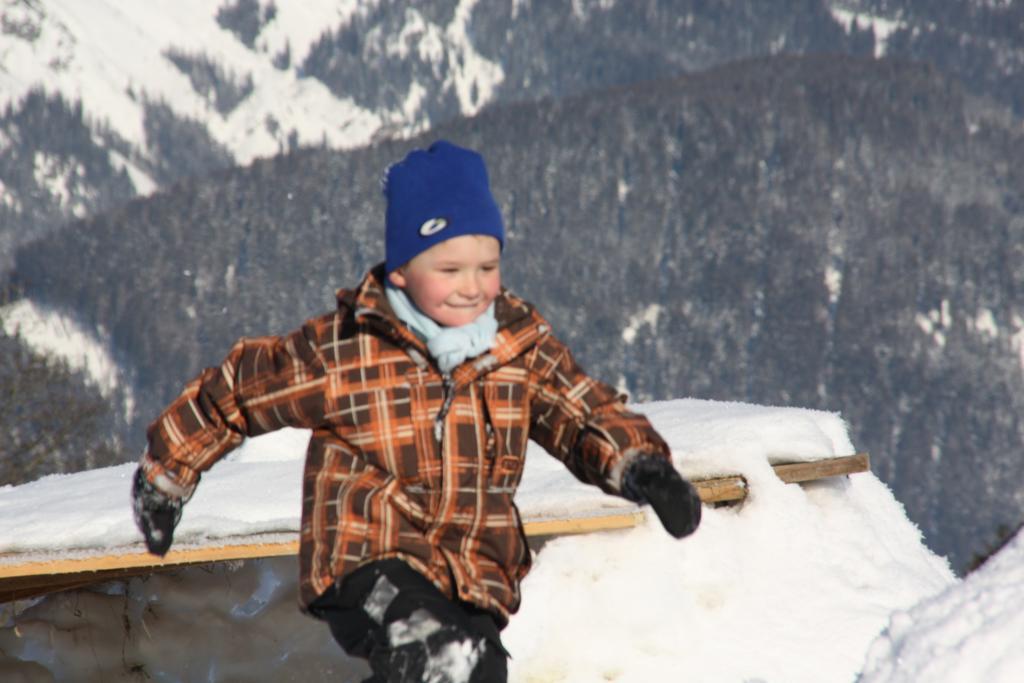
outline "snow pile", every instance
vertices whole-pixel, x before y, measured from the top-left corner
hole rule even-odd
[[[778,681],[788,683],[855,680],[867,661],[867,681],[995,680],[1020,666],[1021,618],[1011,607],[1020,604],[1022,543],[1018,541],[973,577],[957,583],[946,562],[929,551],[889,490],[869,472],[800,486],[782,484],[771,472],[769,463],[852,454],[844,423],[834,413],[690,400],[639,405],[671,444],[678,467],[690,477],[743,473],[751,492],[742,506],[705,507],[703,525],[693,537],[673,541],[653,518],[635,529],[552,539],[542,545],[523,587],[524,604],[503,635],[511,653],[510,680],[520,682]],[[225,680],[359,681],[368,671],[341,653],[322,624],[298,614],[295,559],[288,557],[185,569],[59,594],[32,604],[11,604],[0,615],[0,678],[7,680]],[[0,554],[15,552],[92,552],[138,543],[127,504],[131,465],[74,475],[54,476],[0,492]],[[253,440],[205,476],[179,527],[181,543],[245,534],[295,535],[304,432],[286,431]],[[527,472],[517,501],[526,517],[591,514],[628,504],[576,483],[554,459],[537,449],[529,451]],[[932,673],[936,651],[950,660]]]
[[[869,650],[862,683],[915,683],[919,681],[984,681],[988,683],[1017,683],[1024,678],[1024,609],[1024,536],[1019,534],[998,554],[963,581],[905,611],[893,613],[888,627]]]
[[[871,474],[828,480],[801,487],[784,485],[772,473],[767,463],[853,453],[842,424],[834,415],[810,411],[692,401],[671,401],[642,407],[672,446],[684,474],[703,477],[742,471],[751,488],[744,506],[707,509],[699,533],[681,542],[670,541],[654,519],[632,531],[554,540],[545,547],[524,585],[524,608],[505,633],[516,681],[757,681],[812,682],[853,680],[863,661],[865,649],[886,622],[890,611],[910,606],[953,581],[947,565],[922,546],[920,535],[886,487]]]

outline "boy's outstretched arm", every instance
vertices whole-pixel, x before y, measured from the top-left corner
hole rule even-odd
[[[532,390],[530,437],[562,461],[579,480],[598,486],[608,493],[621,496],[642,504],[650,504],[668,532],[678,538],[692,533],[700,523],[701,503],[695,488],[679,475],[671,463],[669,447],[645,417],[627,409],[623,397],[607,385],[588,376],[576,364],[569,349],[549,334],[538,344],[530,363],[534,377],[538,379]]]
[[[237,343],[219,367],[206,369],[190,383],[147,429],[148,445],[133,479],[132,498],[135,521],[153,554],[164,555],[170,547],[183,506],[191,496],[203,472],[241,443],[246,436],[255,436],[287,426],[312,428],[322,419],[324,368],[318,349],[318,321],[312,321],[288,336],[244,339]]]

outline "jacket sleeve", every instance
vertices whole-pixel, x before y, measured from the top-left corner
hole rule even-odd
[[[620,494],[623,468],[638,453],[648,453],[670,458],[669,446],[655,430],[646,417],[630,411],[625,406],[626,397],[605,384],[586,375],[575,362],[569,349],[549,334],[537,343],[529,359],[533,377],[530,437],[565,464],[579,480],[599,487],[607,493]]]
[[[147,479],[160,490],[173,498],[188,499],[198,483],[200,474],[241,443],[246,436],[255,436],[287,426],[308,428],[316,426],[323,418],[325,370],[317,342],[317,325],[312,321],[285,337],[264,337],[239,340],[219,367],[206,369],[186,386],[183,391],[147,429],[148,447],[140,462]]]

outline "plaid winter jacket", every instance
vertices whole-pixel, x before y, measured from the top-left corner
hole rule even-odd
[[[624,463],[638,451],[668,454],[668,447],[644,417],[628,411],[613,389],[585,375],[532,306],[503,289],[494,303],[499,329],[493,350],[459,366],[444,377],[430,358],[425,345],[395,317],[385,297],[383,266],[376,267],[355,290],[339,290],[337,311],[311,320],[287,336],[239,340],[220,367],[204,370],[148,429],[149,446],[141,464],[150,482],[172,496],[188,498],[204,471],[244,439],[286,426],[312,429],[304,470],[300,556],[302,604],[306,606],[342,576],[370,561],[397,556],[431,579],[443,592],[497,613],[504,620],[519,607],[519,584],[531,562],[513,495],[521,477],[528,437],[562,461],[581,480],[617,495]]]

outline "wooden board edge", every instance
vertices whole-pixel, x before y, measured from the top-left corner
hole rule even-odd
[[[8,566],[0,565],[0,581],[5,586],[18,586],[20,579],[26,579],[26,586],[34,577],[79,576],[91,575],[97,579],[110,572],[124,572],[141,573],[203,563],[294,555],[298,555],[298,540],[270,543],[225,545],[205,548],[174,549],[162,558],[143,552],[121,553],[69,559],[38,561]],[[643,510],[635,510],[578,518],[534,520],[524,522],[524,532],[530,536],[574,534],[636,526],[644,517]]]
[[[778,477],[786,483],[798,483],[837,476],[866,472],[870,470],[870,456],[866,453],[858,453],[853,455],[806,462],[784,463],[774,465],[773,469]]]
[[[703,503],[709,504],[723,502],[732,502],[742,500],[747,496],[747,482],[742,476],[730,476],[717,478],[691,481]]]
[[[530,537],[558,535],[568,535],[635,527],[645,519],[645,512],[641,509],[632,509],[621,512],[577,518],[524,521],[523,525],[525,534]]]
[[[277,543],[243,544],[205,548],[172,550],[163,558],[144,553],[126,553],[65,560],[27,563],[6,568],[0,565],[0,603],[83,587],[105,581],[130,578],[154,572],[216,562],[298,555],[298,541],[287,541]],[[524,532],[530,537],[557,536],[635,527],[645,518],[643,510],[634,509],[626,511],[580,518],[525,521]]]
[[[298,554],[298,541],[284,541],[284,542],[226,545],[198,548],[173,549],[161,558],[143,551],[102,555],[58,560],[37,561],[8,566],[0,565],[0,579],[10,579],[37,574],[43,569],[50,574],[66,574],[112,570],[137,569],[155,570],[200,563],[246,559],[256,557],[269,557]]]

